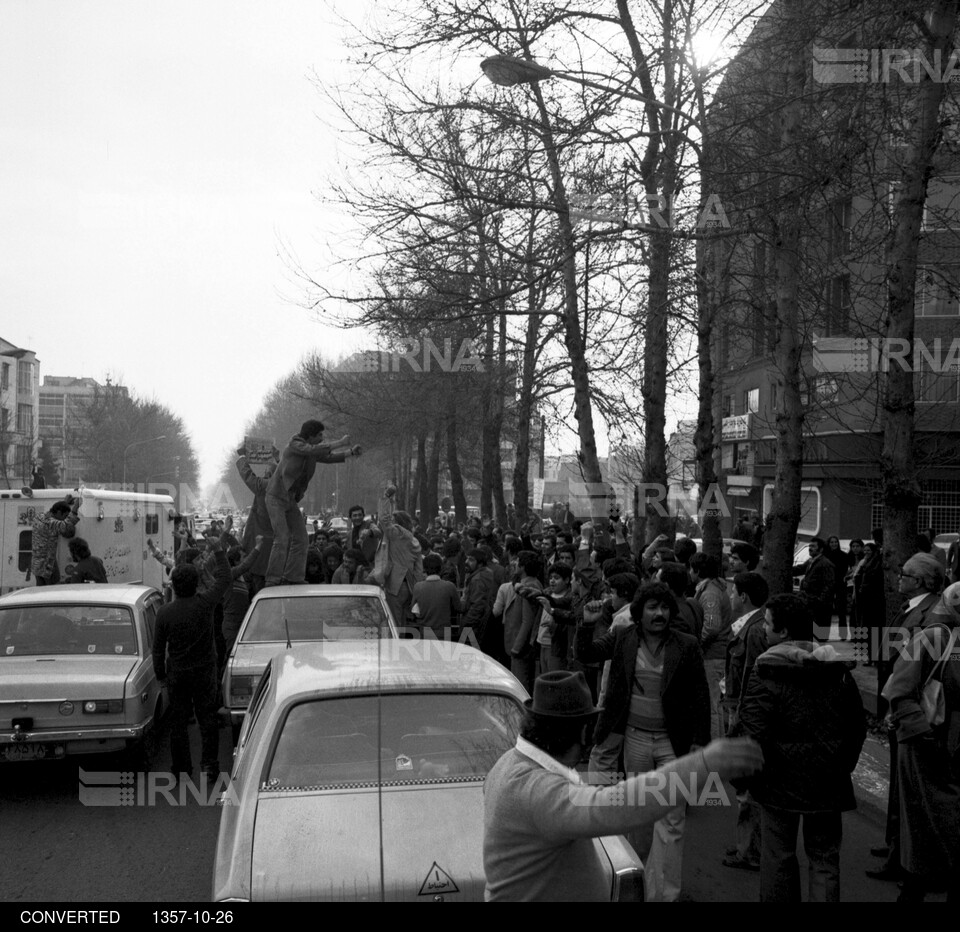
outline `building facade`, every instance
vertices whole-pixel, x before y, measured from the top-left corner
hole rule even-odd
[[[7,488],[29,485],[39,448],[38,428],[39,412],[39,361],[33,351],[20,348],[0,337],[0,485]]]
[[[709,174],[738,232],[714,247],[713,262],[721,309],[713,334],[716,416],[721,487],[731,508],[723,532],[731,535],[739,517],[767,514],[774,490],[778,421],[784,405],[784,375],[777,363],[778,320],[776,252],[780,236],[778,200],[790,185],[801,192],[797,337],[800,356],[800,398],[803,409],[803,460],[800,535],[865,539],[883,519],[881,467],[884,372],[891,365],[909,366],[914,378],[917,477],[923,494],[917,525],[940,533],[960,529],[960,148],[955,91],[947,89],[941,116],[945,129],[929,187],[919,247],[914,346],[892,357],[883,340],[887,303],[886,254],[907,146],[904,135],[915,104],[915,86],[898,74],[870,83],[867,71],[849,80],[818,69],[818,54],[863,50],[865,55],[880,42],[868,7],[846,7],[832,19],[805,24],[803,34],[785,35],[786,3],[776,0],[728,70],[718,95],[710,130],[718,154]],[[795,163],[798,178],[777,177],[775,167],[786,163],[782,150],[791,39],[802,45],[807,67]]]
[[[91,378],[64,376],[46,376],[39,391],[39,439],[59,472],[58,483],[63,488],[77,488],[85,474],[89,475],[91,465],[89,459],[81,450],[84,427],[83,407],[104,392],[108,388]],[[121,385],[113,388],[126,393],[127,389]]]

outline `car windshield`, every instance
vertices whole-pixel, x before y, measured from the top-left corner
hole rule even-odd
[[[132,614],[128,607],[118,606],[56,604],[32,606],[0,608],[0,658],[36,655],[134,655],[137,651],[137,642]]]
[[[417,784],[482,780],[495,763],[516,741],[524,710],[514,698],[500,695],[459,693],[387,694],[380,696],[359,696],[314,700],[293,706],[283,723],[263,790],[270,791],[308,787],[322,788],[345,784]]]
[[[242,642],[290,641],[302,641],[376,638],[389,635],[387,616],[377,596],[336,595],[305,597],[262,598],[254,606],[241,638]]]

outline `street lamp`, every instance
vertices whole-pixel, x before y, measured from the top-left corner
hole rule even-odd
[[[608,86],[565,72],[559,72],[541,65],[533,61],[505,55],[496,55],[484,59],[480,66],[486,77],[495,85],[509,87],[521,84],[535,84],[547,79],[554,78],[575,83],[644,104],[649,104],[678,115],[686,122],[692,124],[696,121],[683,112],[667,105],[662,101],[632,92]]]
[[[132,442],[126,446],[123,452],[123,479],[122,484],[125,488],[126,480],[126,459],[128,451],[135,446],[167,439],[165,434],[157,437]]]

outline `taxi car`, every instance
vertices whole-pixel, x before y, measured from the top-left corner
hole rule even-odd
[[[157,611],[163,600],[156,590],[147,586],[74,584],[23,589],[0,598],[0,762],[61,758],[67,755],[117,751],[135,747],[158,719],[167,701],[154,673],[152,650]]]
[[[213,900],[434,901],[482,901],[485,882],[482,856],[484,779],[497,760],[515,744],[528,695],[518,680],[503,667],[471,646],[434,641],[384,640],[300,645],[275,655],[262,676],[236,750],[230,787],[223,795],[213,886]],[[643,867],[632,848],[620,836],[596,839],[597,853],[609,873],[611,900],[639,899],[643,894]]]
[[[225,709],[236,735],[258,681],[271,656],[287,643],[336,640],[360,640],[399,637],[382,589],[376,586],[340,585],[296,585],[267,587],[256,594],[245,616],[225,667],[222,685]]]

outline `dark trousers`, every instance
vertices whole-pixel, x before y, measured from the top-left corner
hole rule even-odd
[[[171,742],[172,772],[177,773],[189,773],[193,770],[189,740],[188,725],[192,713],[195,712],[201,734],[201,767],[204,771],[215,770],[219,773],[219,733],[216,669],[212,661],[208,666],[173,672],[168,674],[168,692],[171,708]]]
[[[838,637],[843,638],[847,637],[847,597],[846,588],[836,589],[834,603],[834,609],[838,617]]]
[[[800,872],[796,849],[801,820],[804,848],[809,863],[808,874],[808,902],[840,902],[840,852],[842,837],[842,817],[841,812],[797,813],[761,804],[760,902],[796,903],[801,901]]]
[[[530,695],[533,695],[534,682],[536,677],[537,655],[532,650],[524,657],[511,656],[510,663],[510,668],[511,672],[521,683]]]
[[[890,850],[885,866],[895,870],[900,867],[900,799],[897,757],[898,744],[895,731],[891,729],[888,733],[889,743],[889,778],[885,841]]]
[[[226,651],[226,644],[223,631],[224,608],[222,602],[215,605],[213,614],[214,626],[214,638],[217,657],[217,667],[218,671],[223,669],[225,661]]]

